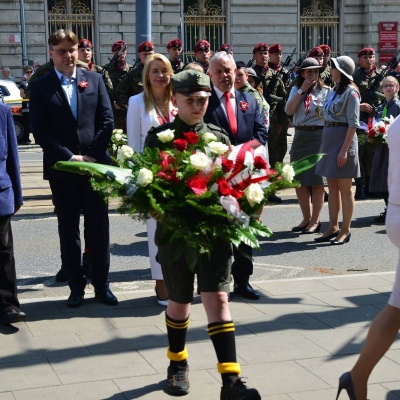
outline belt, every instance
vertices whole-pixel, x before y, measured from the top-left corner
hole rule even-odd
[[[306,131],[313,131],[322,130],[323,128],[323,126],[320,126],[317,125],[313,126],[297,126],[296,125],[295,130]]]
[[[348,127],[348,123],[338,122],[325,122],[325,127]]]

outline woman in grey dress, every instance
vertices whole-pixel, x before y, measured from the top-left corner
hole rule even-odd
[[[320,77],[321,66],[315,58],[306,58],[300,65],[300,71],[295,84],[292,88],[286,105],[285,110],[288,115],[293,115],[293,122],[295,126],[295,133],[290,153],[290,161],[296,161],[310,155],[318,153],[321,144],[322,132],[324,126],[323,111],[323,106],[330,91],[328,87],[324,85]],[[317,233],[320,229],[320,214],[324,201],[324,185],[322,176],[315,174],[315,166],[295,177],[301,184],[300,188],[296,188],[296,192],[303,218],[299,225],[292,228],[292,232],[313,233]]]
[[[358,158],[358,142],[355,133],[359,126],[360,96],[358,89],[354,84],[352,76],[355,68],[354,60],[347,56],[332,58],[331,70],[332,78],[336,84],[324,106],[324,114],[325,126],[323,131],[320,152],[327,154],[317,163],[316,173],[327,178],[329,194],[328,206],[329,210],[329,224],[328,228],[321,237],[315,239],[316,242],[329,242],[335,245],[341,245],[349,242],[351,236],[350,228],[354,207],[354,199],[352,191],[352,179],[360,176],[360,170]],[[340,230],[338,221],[341,208],[343,217],[342,226]]]

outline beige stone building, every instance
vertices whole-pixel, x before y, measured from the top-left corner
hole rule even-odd
[[[335,52],[348,55],[356,60],[358,50],[366,46],[374,47],[379,52],[381,22],[398,22],[400,18],[400,0],[310,0],[306,1],[282,0],[152,0],[152,40],[158,52],[166,53],[165,44],[178,35],[178,26],[184,43],[185,55],[189,61],[194,43],[203,37],[210,41],[213,50],[217,50],[222,43],[229,43],[233,46],[235,59],[247,62],[251,58],[254,45],[260,42],[283,44],[284,58],[296,48],[294,60],[314,46],[324,43],[329,44]],[[117,40],[123,39],[128,43],[129,63],[136,58],[135,28],[136,10],[142,0],[1,0],[0,5],[0,65],[10,67],[14,76],[21,77],[23,65],[48,61],[47,39],[51,31],[60,28],[71,28],[81,37],[88,37],[94,44],[96,64],[105,64],[110,56],[111,45]],[[397,41],[399,25],[390,37]]]

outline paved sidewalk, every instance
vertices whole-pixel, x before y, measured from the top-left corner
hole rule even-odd
[[[0,400],[109,399],[136,399],[153,400],[172,399],[163,391],[167,365],[166,350],[167,342],[163,308],[156,304],[153,292],[119,293],[120,304],[115,307],[104,306],[93,299],[93,292],[88,289],[84,305],[78,309],[67,309],[64,298],[25,300],[22,308],[29,316],[28,322],[0,328]],[[262,295],[261,300],[252,302],[234,298],[230,304],[236,327],[238,359],[249,386],[258,388],[264,400],[316,400],[335,399],[338,376],[352,366],[364,340],[370,322],[386,304],[395,273],[380,273],[320,278],[259,282],[253,283]],[[205,313],[197,296],[191,311],[188,339],[191,391],[185,399],[202,400],[219,399],[220,380],[216,370],[216,358],[206,330]],[[378,400],[400,399],[400,343],[396,342],[381,361],[370,378],[369,399]],[[339,399],[348,399],[344,393]]]

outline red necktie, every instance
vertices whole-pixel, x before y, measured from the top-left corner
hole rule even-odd
[[[226,110],[230,127],[233,134],[236,135],[237,131],[237,122],[235,113],[232,105],[230,100],[231,94],[230,92],[226,92],[225,91],[224,96],[226,100]]]

